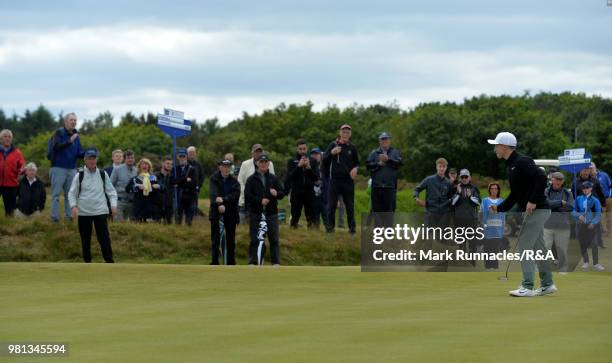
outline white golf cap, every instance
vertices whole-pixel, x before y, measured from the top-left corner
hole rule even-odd
[[[516,138],[512,133],[508,132],[501,132],[496,135],[496,136],[494,140],[488,139],[488,143],[494,145],[498,145],[496,144],[511,146],[516,147],[517,143],[517,139]]]

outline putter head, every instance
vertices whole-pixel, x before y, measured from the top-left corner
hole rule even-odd
[[[505,281],[509,280],[508,279],[508,277],[506,276],[500,276],[499,275],[498,280]]]

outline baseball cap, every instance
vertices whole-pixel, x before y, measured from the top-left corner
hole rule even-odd
[[[84,154],[84,158],[95,157],[97,158],[98,154],[98,153],[97,149],[93,148],[89,148],[85,150]]]
[[[383,132],[379,134],[378,138],[379,140],[391,138],[391,135],[390,134],[386,132]]]
[[[265,154],[261,154],[258,158],[257,161],[270,161],[269,157]]]
[[[517,139],[516,138],[512,133],[508,132],[501,132],[496,135],[496,136],[494,140],[488,139],[488,143],[493,145],[497,145],[497,144],[516,147],[517,143]]]
[[[586,181],[582,183],[581,187],[582,189],[591,188],[593,187],[593,183],[589,181]]]
[[[232,164],[233,163],[229,160],[225,159],[223,160],[221,160],[216,163],[219,165],[231,166]]]
[[[342,124],[344,125],[340,126],[340,130],[345,129],[347,129],[352,130],[351,126],[348,124]]]
[[[310,154],[314,154],[316,153],[320,154],[322,152],[320,148],[317,147],[313,148],[310,152]]]
[[[177,151],[177,155],[180,156],[185,156],[187,153],[185,148],[178,148]]]
[[[253,152],[257,150],[262,150],[263,152],[263,146],[260,144],[254,144],[251,148],[251,152]]]
[[[469,178],[470,174],[470,173],[468,169],[461,169],[460,173],[459,174],[460,178],[462,176],[468,176]]]

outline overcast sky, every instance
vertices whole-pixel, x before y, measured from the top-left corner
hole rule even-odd
[[[188,118],[204,119],[218,117],[224,125],[244,112],[257,113],[281,103],[305,103],[310,99],[318,110],[330,104],[345,106],[355,103],[366,104],[396,102],[406,109],[427,101],[457,101],[480,94],[521,94],[525,91],[570,91],[612,97],[612,7],[605,6],[608,0],[536,1],[445,0],[433,1],[265,1],[22,1],[0,0],[0,107],[8,114],[34,108],[42,103],[55,113],[76,111],[80,118],[91,118],[108,109],[117,117],[126,112],[161,112],[164,106],[183,110]]]

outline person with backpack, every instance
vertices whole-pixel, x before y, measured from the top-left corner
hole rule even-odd
[[[0,194],[2,197],[6,216],[12,216],[16,207],[16,201],[18,190],[18,177],[23,172],[25,161],[22,152],[12,144],[13,136],[12,131],[5,129],[0,132]]]
[[[84,153],[76,127],[77,121],[77,117],[75,113],[71,112],[64,116],[64,127],[57,129],[48,142],[47,153],[47,157],[51,162],[51,167],[49,173],[51,188],[52,199],[51,208],[51,218],[53,223],[58,223],[60,218],[60,214],[59,210],[60,206],[59,198],[63,190],[64,194],[64,206],[66,219],[71,220],[71,214],[68,197],[70,187],[76,173],[77,160],[83,157]]]
[[[105,263],[114,263],[108,224],[109,216],[116,212],[117,204],[117,193],[106,172],[97,168],[98,151],[94,148],[89,148],[84,152],[85,166],[73,179],[69,192],[69,205],[71,209],[72,218],[78,219],[78,227],[81,240],[83,258],[86,263],[90,263],[92,259],[90,248],[91,243],[92,227],[95,227],[96,234]]]
[[[544,226],[544,240],[546,248],[550,250],[555,246],[557,252],[560,275],[568,272],[568,263],[567,254],[570,238],[570,214],[574,209],[574,199],[572,194],[568,189],[564,188],[564,175],[560,172],[554,172],[550,175],[551,185],[545,189],[545,193],[552,212],[551,216],[546,222]]]
[[[572,215],[577,219],[578,227],[578,237],[580,244],[583,260],[582,269],[588,269],[589,265],[588,249],[591,248],[593,260],[593,268],[597,271],[603,271],[606,269],[599,263],[598,254],[598,244],[596,238],[596,231],[599,227],[601,219],[602,211],[601,203],[597,197],[593,195],[593,183],[589,181],[584,181],[581,185],[582,189],[581,194],[576,199],[575,207]]]

